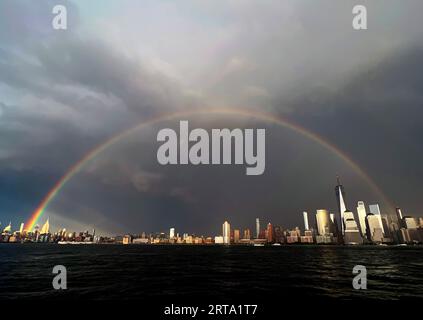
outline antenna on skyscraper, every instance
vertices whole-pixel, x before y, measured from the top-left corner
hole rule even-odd
[[[338,174],[336,175],[337,183],[339,186],[340,184],[340,178]]]

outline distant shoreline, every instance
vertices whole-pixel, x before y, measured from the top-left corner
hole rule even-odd
[[[71,242],[67,243],[47,242],[49,243],[37,242],[0,242],[0,244],[9,245],[47,245],[68,246],[111,246],[134,247],[205,247],[225,247],[223,248],[231,247],[258,247],[251,244],[233,244],[229,245],[217,244],[171,244],[167,243],[155,244],[133,244],[111,243],[73,243]],[[413,247],[423,248],[423,244],[389,244],[384,245],[370,244],[355,245],[335,244],[284,244],[273,246],[275,245],[268,244],[259,247],[271,247],[275,248],[288,247],[331,247],[366,248],[396,248],[400,247],[415,248]]]

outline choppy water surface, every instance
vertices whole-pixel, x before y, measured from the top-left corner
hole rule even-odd
[[[124,300],[163,297],[190,297],[209,296],[225,299],[237,297],[262,298],[286,295],[312,297],[376,299],[423,298],[423,247],[364,247],[309,246],[254,247],[186,246],[100,245],[0,244],[0,299],[32,298],[43,299],[115,299]],[[52,267],[59,264],[66,266],[68,274],[68,289],[59,293],[52,289]],[[352,288],[352,270],[355,265],[367,266],[368,278],[368,289],[357,291]]]

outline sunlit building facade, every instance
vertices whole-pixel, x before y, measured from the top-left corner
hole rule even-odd
[[[316,211],[316,218],[317,228],[318,234],[322,236],[332,234],[332,236],[335,232],[334,224],[330,218],[330,215],[328,210],[324,209],[320,209]]]
[[[347,244],[360,244],[363,242],[361,236],[360,231],[354,217],[353,212],[349,211],[345,211],[344,214],[344,222],[343,222],[345,227],[344,234],[344,243]]]
[[[306,228],[303,230],[310,230],[309,228],[308,215],[308,214],[305,210],[303,213],[304,224],[304,228]]]
[[[235,229],[234,231],[234,235],[233,240],[234,238],[234,243],[239,243],[240,241],[240,231],[239,229]]]
[[[363,237],[366,237],[367,232],[366,229],[366,216],[367,214],[365,204],[363,201],[358,201],[357,206],[357,211],[358,219],[360,227],[360,230]]]
[[[274,231],[273,227],[271,223],[268,223],[267,228],[267,242],[269,243],[273,243],[274,241]]]
[[[379,243],[383,242],[383,238],[384,236],[382,227],[381,229],[381,224],[378,216],[372,213],[369,213],[366,217],[366,224],[367,236],[368,240],[375,243]]]
[[[345,191],[343,185],[341,185],[340,180],[338,175],[337,178],[337,184],[335,188],[335,192],[336,196],[338,209],[341,225],[341,232],[343,236],[345,228],[345,227],[343,223],[344,221],[344,214],[347,209],[345,198]]]
[[[376,216],[379,222],[379,226],[381,229],[383,234],[385,233],[384,230],[381,213],[380,209],[379,204],[372,204],[368,206],[370,207],[369,208],[370,212],[371,213]]]
[[[259,218],[256,218],[256,238],[258,239],[260,236],[260,222]]]
[[[249,230],[248,228],[244,230],[244,232],[243,239],[250,240],[251,238],[251,233],[250,228]]]
[[[223,225],[223,243],[226,244],[230,244],[231,234],[230,224],[226,221],[225,221]]]

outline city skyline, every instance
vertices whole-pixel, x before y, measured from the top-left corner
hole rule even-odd
[[[337,174],[336,179],[335,196],[339,211],[335,215],[326,209],[316,209],[315,220],[309,220],[309,214],[306,210],[302,212],[304,232],[297,226],[288,228],[284,228],[279,224],[274,225],[269,221],[265,228],[261,228],[261,221],[258,216],[255,220],[255,237],[251,236],[251,228],[247,226],[235,228],[226,220],[223,224],[221,235],[206,235],[193,232],[180,234],[174,227],[170,227],[168,238],[163,231],[138,234],[141,239],[153,238],[156,236],[160,239],[178,239],[176,243],[186,243],[188,237],[202,238],[196,242],[189,239],[190,243],[201,243],[207,239],[205,243],[226,244],[253,244],[257,240],[261,244],[263,239],[267,239],[267,243],[318,243],[349,244],[382,243],[398,244],[402,243],[417,242],[423,243],[423,217],[411,217],[403,214],[401,208],[397,207],[394,214],[390,213],[382,213],[377,203],[367,205],[362,201],[357,201],[357,209],[355,213],[349,210],[345,189]],[[12,231],[11,221],[2,231],[2,242],[30,241],[41,242],[52,241],[50,237],[60,239],[74,239],[79,233],[79,237],[88,237],[92,243],[107,235],[102,235],[95,238],[95,228],[90,236],[88,231],[78,233],[66,231],[66,228],[61,228],[56,232],[50,233],[50,217],[41,227],[37,223],[33,229],[27,230],[24,223],[20,224],[19,231]],[[130,244],[135,236],[131,234],[123,237],[123,243]]]
[[[358,200],[357,203],[356,211],[352,211],[356,223],[361,233],[365,230],[365,220],[366,214],[371,213],[377,216],[379,225],[383,228],[380,209],[378,203],[370,204],[366,207],[364,201]],[[346,210],[344,212],[348,211],[345,199],[345,191],[343,186],[340,182],[340,177],[336,174],[336,183],[335,192],[337,209],[327,211],[332,215],[338,215],[336,224],[336,228],[340,228],[340,233],[345,234],[344,225],[342,221],[343,214],[341,214],[341,208]],[[396,207],[394,212],[384,212],[384,216],[387,216],[389,220],[395,219],[401,220],[403,216],[402,212],[402,208]],[[0,230],[5,226],[9,228],[13,221],[15,225],[20,225],[20,230],[24,229],[27,230],[27,223],[18,221],[17,219],[10,219],[8,226],[2,223],[0,220]],[[248,230],[254,230],[255,237],[257,238],[260,230],[260,218],[255,218],[255,224],[248,227]],[[49,223],[50,217],[48,217],[43,225],[41,222],[34,223],[33,229],[38,228],[42,225],[44,229],[46,223]],[[308,218],[307,211],[303,211],[303,220],[305,225],[306,216],[308,225]],[[406,217],[412,217],[418,220],[420,217],[417,215],[407,214]],[[106,236],[117,235],[117,233],[104,233]],[[326,209],[314,209],[318,212],[320,210],[328,210]],[[95,225],[90,225],[89,228],[95,228]],[[56,226],[59,231],[64,227],[60,227]],[[318,228],[318,223],[316,222],[315,227]],[[340,196],[340,192],[342,192],[341,198]],[[299,222],[301,219],[297,217]],[[295,227],[296,227],[300,224],[296,224]],[[289,226],[294,227],[294,225]]]

